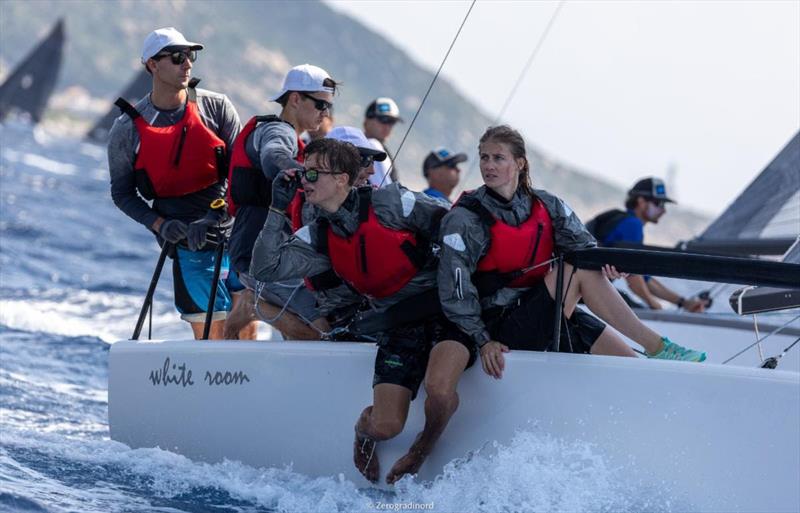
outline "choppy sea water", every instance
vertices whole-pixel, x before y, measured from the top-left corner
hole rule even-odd
[[[448,467],[434,483],[401,482],[392,493],[373,490],[336,478],[314,478],[283,468],[253,468],[232,460],[214,464],[194,462],[182,456],[155,448],[134,450],[110,439],[107,416],[107,358],[111,342],[129,337],[159,251],[151,235],[116,209],[110,200],[105,148],[13,124],[0,127],[0,512],[266,512],[399,511],[480,512],[508,511],[577,512],[661,511],[686,509],[653,491],[637,489],[624,469],[610,468],[593,446],[523,432],[508,446]],[[187,338],[191,333],[172,310],[170,272],[165,272],[155,297],[154,334],[159,338]]]

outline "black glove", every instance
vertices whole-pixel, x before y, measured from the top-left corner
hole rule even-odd
[[[188,226],[182,221],[175,219],[168,219],[162,223],[159,229],[159,235],[165,240],[171,243],[177,243],[186,237],[188,229]]]
[[[191,251],[197,251],[203,248],[206,243],[206,237],[208,229],[219,225],[225,216],[225,209],[218,209],[216,210],[211,210],[202,218],[191,223],[188,227],[188,232],[186,236],[188,246]]]
[[[274,179],[272,185],[272,194],[271,207],[278,210],[285,211],[288,206],[294,197],[300,184],[299,176],[300,170],[294,168],[294,176],[289,176],[285,171],[281,171]]]

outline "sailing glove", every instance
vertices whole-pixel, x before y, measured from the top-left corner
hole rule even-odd
[[[186,237],[188,229],[188,226],[182,221],[175,219],[168,219],[161,224],[159,231],[159,235],[165,240],[172,243],[177,243]]]
[[[274,179],[272,185],[272,194],[271,207],[276,210],[285,211],[288,206],[294,197],[300,185],[300,169],[293,169],[294,176],[290,176],[285,171],[281,171]]]
[[[206,238],[208,229],[219,225],[225,216],[225,209],[218,209],[216,210],[211,210],[202,218],[193,222],[188,226],[187,241],[187,245],[191,251],[197,251],[203,248],[206,244]]]

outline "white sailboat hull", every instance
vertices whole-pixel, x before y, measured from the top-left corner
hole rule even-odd
[[[670,497],[696,511],[799,511],[800,499],[800,374],[753,368],[566,354],[516,352],[509,354],[504,379],[495,381],[482,372],[479,364],[466,372],[459,386],[460,407],[418,478],[428,480],[441,473],[444,465],[475,450],[492,451],[492,441],[507,445],[517,431],[528,431],[562,440],[590,442],[609,465],[643,489],[667,490]],[[291,467],[308,476],[343,476],[361,486],[368,484],[352,465],[353,425],[361,410],[372,402],[371,383],[375,347],[368,344],[307,342],[119,342],[111,346],[109,376],[109,419],[112,438],[135,448],[157,446],[202,461],[238,460],[255,467]],[[424,390],[413,404],[404,433],[378,447],[383,474],[406,449],[423,425]]]

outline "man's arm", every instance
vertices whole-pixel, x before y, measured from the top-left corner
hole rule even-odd
[[[236,138],[242,129],[242,125],[238,114],[234,106],[227,96],[223,95],[223,100],[221,108],[219,131],[219,137],[225,141],[229,153],[232,151],[233,145]]]
[[[403,229],[422,234],[433,242],[439,238],[440,224],[442,217],[449,211],[444,205],[424,193],[411,191],[396,183],[395,183],[373,192],[373,205],[379,219],[385,226],[397,229]]]
[[[699,313],[705,311],[705,302],[699,299],[685,298],[670,289],[655,278],[651,278],[647,283],[648,288],[652,294],[659,298],[674,304],[679,307],[691,312]]]
[[[280,122],[266,123],[263,128],[259,127],[253,134],[253,143],[258,151],[262,171],[268,180],[273,180],[281,170],[296,169],[299,165],[295,158],[297,150],[297,136],[291,126]]]
[[[325,256],[317,252],[311,241],[311,227],[316,227],[314,223],[303,227],[290,237],[286,233],[286,226],[289,222],[285,215],[276,211],[271,207],[265,224],[257,239],[253,250],[250,270],[250,274],[259,281],[268,282],[282,281],[313,276],[331,268],[330,260]]]
[[[110,176],[110,186],[112,199],[114,203],[123,213],[157,233],[164,219],[143,200],[137,193],[134,167],[134,145],[138,140],[129,119],[125,116],[117,119],[114,123],[110,132],[108,147],[108,157]]]
[[[639,275],[631,275],[626,278],[626,280],[631,290],[638,296],[652,309],[662,309],[662,305],[657,298],[651,291],[643,276]]]

